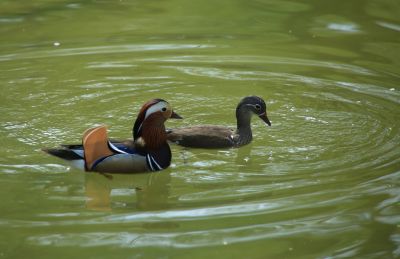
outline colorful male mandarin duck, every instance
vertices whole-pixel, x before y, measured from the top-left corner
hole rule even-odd
[[[236,130],[227,127],[221,126],[206,125],[185,127],[167,130],[168,135],[167,136],[170,141],[186,147],[203,148],[216,148],[239,147],[250,143],[252,139],[251,120],[252,115],[255,114],[264,121],[267,125],[272,126],[267,116],[266,109],[266,104],[262,98],[255,96],[249,96],[243,98],[239,103],[236,109],[237,126]]]
[[[112,141],[108,139],[105,125],[89,129],[84,132],[82,140],[82,145],[64,145],[60,148],[56,149],[42,149],[47,153],[67,160],[71,160],[76,164],[80,164],[87,171],[92,171],[112,173],[131,173],[151,171],[158,171],[167,168],[171,162],[171,151],[167,141],[167,136],[164,123],[169,118],[181,119],[181,117],[173,111],[169,103],[161,99],[153,99],[144,104],[141,109],[134,124],[133,131],[133,140],[119,141]]]

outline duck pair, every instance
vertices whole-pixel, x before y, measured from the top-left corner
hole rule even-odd
[[[105,125],[89,129],[84,132],[81,145],[62,145],[61,148],[43,149],[47,153],[73,162],[88,171],[92,171],[112,173],[131,173],[163,170],[170,165],[172,156],[167,140],[182,146],[198,148],[223,148],[244,146],[252,141],[252,133],[250,124],[252,115],[256,115],[271,127],[271,124],[267,116],[265,103],[262,98],[255,96],[250,96],[242,99],[236,109],[237,126],[236,130],[225,127],[209,125],[195,126],[166,130],[164,124],[167,119],[182,119],[182,117],[175,113],[167,101],[160,99],[153,99],[144,104],[140,110],[133,127],[133,140],[115,141],[108,138]]]

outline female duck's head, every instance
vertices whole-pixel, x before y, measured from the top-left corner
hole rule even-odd
[[[257,96],[247,96],[242,99],[238,105],[236,111],[236,115],[239,123],[243,121],[245,124],[249,124],[251,116],[254,114],[264,121],[267,125],[271,126],[271,122],[269,120],[267,116],[267,110],[266,105],[263,99]]]

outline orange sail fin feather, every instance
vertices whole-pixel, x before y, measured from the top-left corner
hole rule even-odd
[[[85,169],[89,171],[93,169],[93,166],[99,159],[110,156],[115,154],[109,147],[108,143],[107,130],[105,126],[101,126],[89,129],[84,132],[82,142],[84,150]]]

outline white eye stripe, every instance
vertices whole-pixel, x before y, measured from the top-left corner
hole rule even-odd
[[[145,119],[152,114],[159,111],[162,111],[163,108],[166,108],[167,110],[167,103],[162,101],[158,103],[153,105],[148,109],[147,110],[145,115]]]
[[[246,106],[250,106],[256,108],[257,109],[261,109],[261,105],[257,104],[246,104]]]

